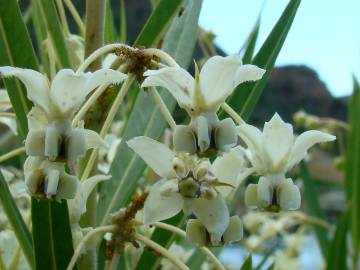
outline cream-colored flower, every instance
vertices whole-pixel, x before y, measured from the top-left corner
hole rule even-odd
[[[77,189],[79,181],[76,176],[69,175],[65,171],[64,164],[60,162],[53,162],[37,157],[30,157],[25,160],[24,167],[25,183],[27,187],[29,194],[32,196],[40,198],[54,199],[59,201],[63,199],[71,199],[75,196]]]
[[[200,73],[196,67],[196,75],[194,79],[186,70],[179,67],[168,67],[157,70],[148,70],[143,75],[148,77],[143,82],[142,87],[160,86],[166,88],[173,96],[177,101],[180,107],[186,110],[191,117],[191,123],[187,126],[178,125],[174,132],[174,150],[194,153],[198,151],[205,152],[208,148],[213,146],[220,151],[226,151],[231,147],[235,145],[237,141],[235,128],[235,124],[230,118],[219,121],[216,113],[220,106],[233,91],[236,86],[243,82],[259,80],[266,71],[253,65],[243,65],[239,55],[232,55],[227,57],[215,56],[210,58],[204,65]],[[212,139],[216,145],[211,145]]]
[[[119,83],[125,79],[126,75],[120,72],[109,69],[101,69],[94,72],[90,72],[77,74],[73,71],[69,69],[63,69],[58,72],[50,84],[46,76],[34,70],[11,67],[0,67],[0,75],[6,77],[15,76],[23,82],[26,88],[28,97],[36,105],[28,114],[29,130],[25,145],[27,154],[33,156],[45,156],[51,160],[64,159],[73,160],[84,155],[87,149],[92,148],[96,148],[101,144],[102,140],[96,132],[80,128],[71,128],[71,119],[84,101],[87,95],[97,87],[102,84],[107,83]]]
[[[262,175],[258,184],[250,184],[247,188],[245,196],[245,201],[248,206],[253,207],[268,208],[266,207],[277,206],[285,210],[295,210],[300,207],[301,199],[300,192],[297,186],[293,184],[291,179],[285,177],[285,173],[302,160],[306,155],[309,148],[315,144],[335,140],[335,136],[315,130],[306,131],[300,135],[295,139],[293,133],[292,125],[284,122],[277,113],[265,124],[262,132],[255,127],[248,124],[241,124],[238,128],[238,134],[248,147],[247,156],[251,163],[256,173]]]
[[[209,162],[186,154],[177,154],[164,145],[147,137],[142,136],[132,139],[127,142],[130,148],[136,152],[162,179],[152,186],[144,207],[144,223],[149,224],[172,217],[183,209],[185,213],[193,213],[206,228],[210,235],[211,243],[219,243],[222,236],[229,224],[229,212],[226,203],[215,187],[222,183],[216,179],[211,171]]]

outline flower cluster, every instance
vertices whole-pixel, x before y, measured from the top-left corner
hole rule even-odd
[[[167,67],[156,70],[149,70],[144,73],[146,77],[141,87],[150,87],[161,86],[168,90],[190,117],[190,123],[186,125],[176,125],[173,131],[173,150],[162,144],[146,137],[138,137],[131,139],[126,143],[162,178],[151,187],[144,209],[144,223],[149,224],[172,217],[182,210],[186,214],[194,215],[196,219],[189,219],[186,228],[187,239],[202,245],[216,245],[240,240],[243,234],[242,223],[238,216],[231,217],[225,201],[226,196],[251,174],[260,175],[259,184],[249,184],[246,190],[245,201],[249,207],[273,210],[294,210],[300,207],[301,198],[299,189],[290,178],[285,177],[286,172],[305,157],[308,149],[316,143],[334,140],[334,136],[315,130],[305,132],[295,139],[291,124],[284,123],[278,114],[266,123],[262,132],[255,127],[245,123],[236,126],[231,118],[219,120],[217,112],[220,107],[231,94],[236,86],[243,82],[259,80],[266,71],[253,65],[243,65],[238,55],[225,57],[216,56],[209,59],[204,65],[200,73],[195,65],[195,79],[185,70],[179,67]],[[208,150],[215,150],[217,157],[211,164]],[[247,147],[239,145],[239,138]]]
[[[81,126],[72,127],[72,119],[88,94],[101,84],[108,83],[118,83],[127,78],[125,74],[109,69],[101,69],[95,72],[77,73],[69,69],[63,69],[59,71],[50,83],[46,76],[34,70],[11,67],[0,67],[0,75],[4,77],[15,76],[23,82],[26,88],[28,98],[35,104],[28,114],[28,124],[29,130],[25,142],[25,147],[28,157],[24,165],[25,181],[30,195],[42,198],[61,200],[62,199],[73,199],[76,195],[78,183],[77,177],[67,173],[65,169],[65,162],[72,162],[85,155],[87,149],[96,148],[105,143],[95,131],[85,129]]]

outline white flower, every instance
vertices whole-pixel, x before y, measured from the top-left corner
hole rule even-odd
[[[265,123],[264,128],[262,132],[255,127],[248,124],[243,124],[238,127],[238,134],[248,147],[247,156],[256,172],[261,175],[258,185],[250,184],[247,188],[245,196],[245,201],[248,206],[255,207],[266,208],[272,206],[279,206],[285,210],[294,210],[300,208],[301,197],[298,187],[294,184],[290,178],[285,179],[285,173],[305,157],[309,148],[315,144],[335,140],[335,136],[320,131],[312,130],[304,132],[295,139],[293,133],[292,125],[287,123],[283,122],[279,115],[275,114],[270,121]]]
[[[27,154],[33,156],[45,156],[52,160],[57,160],[60,154],[60,159],[64,159],[73,160],[84,155],[87,149],[99,147],[102,141],[98,134],[93,131],[80,128],[71,128],[71,119],[84,101],[87,95],[97,87],[102,84],[107,83],[118,83],[122,81],[126,78],[125,74],[109,69],[101,69],[92,73],[91,72],[76,74],[71,69],[63,69],[58,72],[50,84],[47,77],[38,72],[33,70],[10,67],[0,67],[0,75],[5,77],[14,76],[18,78],[25,84],[28,98],[37,105],[28,113],[29,132],[25,144]]]
[[[144,207],[144,223],[149,224],[172,217],[183,209],[185,213],[193,213],[206,228],[210,235],[212,243],[218,243],[229,224],[229,212],[225,201],[215,188],[220,182],[213,176],[210,167],[209,161],[199,160],[195,157],[184,154],[177,154],[164,145],[147,137],[142,136],[132,139],[127,142],[130,148],[136,152],[162,179],[152,186]]]
[[[0,112],[5,112],[12,108],[8,95],[6,90],[0,89]],[[16,120],[12,118],[8,117],[1,117],[0,115],[0,123],[1,123],[9,127],[12,132],[16,135],[18,134],[17,131],[17,127]]]
[[[234,122],[229,118],[221,121],[217,117],[216,113],[220,106],[232,93],[235,87],[243,82],[259,80],[266,71],[253,65],[243,65],[239,55],[232,55],[227,57],[215,56],[210,58],[204,65],[200,74],[196,66],[196,77],[194,78],[185,70],[179,67],[168,67],[157,70],[148,70],[143,75],[148,77],[143,82],[142,87],[147,87],[158,86],[165,87],[173,96],[177,101],[180,107],[186,110],[191,117],[191,122],[189,126],[177,126],[174,132],[174,146],[175,150],[191,153],[197,152],[197,146],[202,153],[210,147],[213,138],[217,150],[226,151],[236,144],[237,140]]]
[[[53,162],[37,157],[33,157],[29,156],[26,160],[24,164],[24,169],[25,181],[29,194],[36,197],[41,198],[54,199],[58,201],[65,199],[70,199],[74,198],[77,190],[78,184],[78,180],[76,176],[69,175],[65,171],[64,164],[60,162]]]

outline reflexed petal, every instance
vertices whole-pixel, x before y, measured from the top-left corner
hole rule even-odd
[[[45,154],[45,130],[29,130],[29,131],[26,138],[25,143],[26,154],[30,156],[44,156]]]
[[[156,141],[148,137],[143,136],[139,136],[127,141],[128,146],[142,158],[147,164],[149,166],[160,176],[164,178],[170,179],[176,176],[175,172],[172,167],[172,162],[175,156],[174,152],[167,147],[163,144]]]
[[[195,219],[189,219],[186,225],[186,238],[189,242],[198,244],[200,246],[205,246],[207,243],[207,234],[206,229],[202,223],[199,220]]]
[[[264,177],[260,177],[257,187],[257,198],[258,204],[259,206],[264,208],[270,205],[272,201],[273,193],[273,188],[270,181],[266,178]]]
[[[265,70],[254,65],[253,65],[248,64],[244,65],[239,68],[238,69],[235,76],[235,87],[240,84],[247,81],[253,81],[260,80],[266,71],[267,70]]]
[[[213,106],[219,105],[231,94],[235,87],[235,77],[237,70],[242,64],[241,59],[239,55],[233,55],[225,57],[219,56],[214,56],[209,59],[204,65],[201,70],[200,75],[200,87],[202,92],[206,99],[208,105]]]
[[[229,151],[231,147],[235,146],[237,144],[238,138],[236,128],[236,126],[234,122],[231,118],[227,118],[225,119],[220,121],[217,125],[215,131],[215,144],[217,148],[221,151]]]
[[[92,130],[88,129],[83,129],[84,134],[85,138],[85,145],[86,149],[96,149],[100,147],[101,146],[107,148],[108,146],[107,142],[96,132]]]
[[[0,67],[0,76],[8,77],[13,76],[17,77],[18,79],[22,81],[26,88],[28,98],[43,109],[44,111],[49,112],[51,104],[49,96],[49,82],[47,78],[41,73],[34,70],[5,66],[7,67]]]
[[[40,108],[34,105],[27,115],[28,124],[29,130],[36,129],[45,129],[48,123],[48,120],[46,115],[44,111]]]
[[[284,210],[296,210],[300,208],[301,202],[301,195],[298,187],[293,183],[291,179],[285,179],[278,187],[278,193],[279,203],[280,207]]]
[[[239,216],[231,216],[230,219],[229,225],[225,232],[224,233],[223,238],[225,243],[229,243],[237,241],[240,241],[243,237],[243,224]]]
[[[76,194],[78,187],[78,183],[79,181],[77,177],[66,173],[62,173],[61,176],[57,192],[55,199],[59,201],[63,199],[69,200],[74,198]]]
[[[332,135],[319,131],[315,130],[311,130],[303,133],[297,137],[291,151],[290,159],[288,164],[288,168],[290,168],[298,163],[306,156],[307,150],[315,144],[317,143],[326,142],[332,141],[336,139],[336,137]]]
[[[178,193],[174,193],[162,195],[162,187],[167,181],[166,179],[162,179],[153,185],[147,198],[145,202],[144,209],[144,224],[152,224],[152,223],[167,219],[175,215],[180,212],[183,206],[184,200],[182,196]]]
[[[107,175],[98,175],[91,177],[80,183],[76,193],[75,198],[68,201],[70,219],[71,223],[78,223],[82,214],[86,212],[86,206],[87,200],[90,194],[97,184],[103,181],[107,180],[111,178],[111,176]]]
[[[185,199],[191,201],[191,209],[194,214],[201,222],[206,228],[209,233],[211,234],[213,239],[219,240],[229,224],[229,212],[226,204],[224,200],[220,194],[211,199],[195,198],[197,199]]]
[[[227,153],[225,153],[217,158],[215,160],[211,166],[211,170],[216,177],[220,182],[229,184],[236,187],[240,184],[238,181],[238,177],[242,172],[245,168],[244,169],[245,162],[243,154],[241,147],[237,147],[232,149]],[[229,187],[217,187],[216,189],[221,193],[223,197],[226,197],[233,189]]]
[[[265,123],[263,131],[263,140],[264,148],[266,151],[267,157],[269,158],[268,163],[272,167],[269,169],[276,170],[285,170],[286,163],[290,153],[291,148],[293,144],[293,130],[292,125],[284,122],[276,112],[270,121]]]
[[[160,86],[166,88],[173,96],[177,101],[182,108],[187,108],[191,107],[192,102],[192,98],[194,86],[194,79],[185,69],[174,67],[168,67],[157,70],[147,70],[143,75],[148,77],[144,81],[141,86],[142,87]]]
[[[257,155],[261,156],[262,154],[262,133],[260,130],[253,126],[248,124],[242,124],[238,126],[238,134],[248,147],[252,153],[253,155]]]
[[[197,153],[196,152],[197,148],[197,144],[195,135],[193,129],[188,126],[182,125],[177,125],[174,130],[173,135],[173,142],[174,150],[177,152],[185,152],[191,154]]]
[[[245,194],[245,204],[248,208],[253,209],[259,208],[258,207],[257,191],[258,185],[256,184],[249,184],[246,189]]]
[[[121,83],[127,76],[120,72],[109,69],[102,69],[98,70],[93,73],[89,72],[85,73],[77,74],[71,69],[62,69],[57,73],[52,82],[50,94],[52,102],[57,105],[57,106],[61,113],[69,114],[73,113],[82,104],[89,93],[102,84]]]

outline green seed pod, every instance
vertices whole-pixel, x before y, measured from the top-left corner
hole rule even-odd
[[[230,216],[229,224],[226,230],[223,235],[223,239],[226,244],[237,241],[240,241],[243,237],[243,224],[239,216],[232,216],[231,218]]]
[[[236,126],[234,122],[231,118],[227,118],[223,120],[222,120],[216,125],[214,133],[215,135],[215,144],[217,149],[225,152],[230,150],[230,148],[236,145],[238,140],[237,135]]]
[[[179,184],[179,192],[182,196],[190,198],[193,198],[197,197],[199,190],[200,186],[193,178],[189,177],[185,179],[180,181]]]
[[[177,125],[175,128],[173,135],[173,142],[174,150],[177,152],[185,152],[191,154],[192,154],[196,153],[197,149],[196,142],[196,138],[194,133],[191,127],[183,125]]]
[[[198,244],[200,246],[205,246],[207,243],[207,233],[206,229],[202,223],[199,220],[195,219],[189,219],[186,226],[186,239],[190,242]]]

